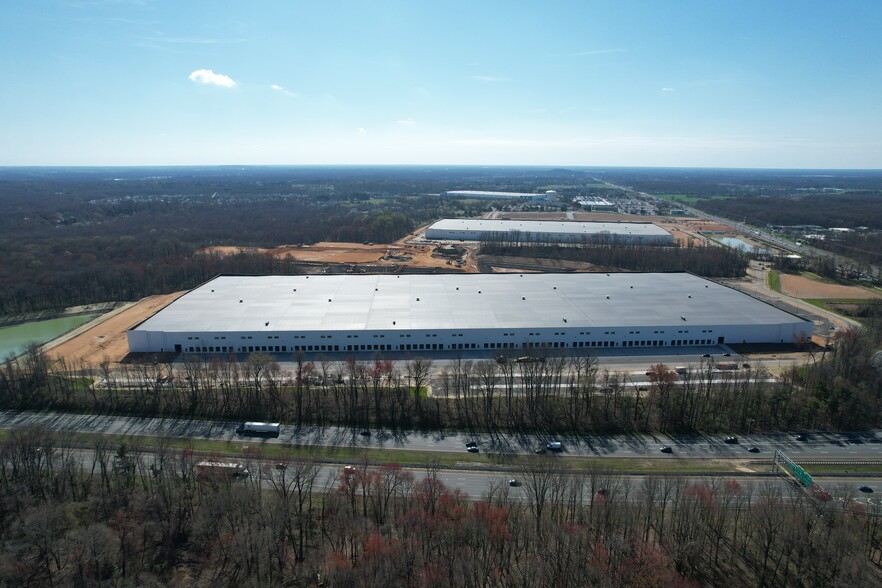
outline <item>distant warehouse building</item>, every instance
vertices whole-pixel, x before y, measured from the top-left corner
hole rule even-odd
[[[540,193],[497,192],[491,191],[463,190],[454,190],[443,192],[447,197],[467,199],[488,199],[511,200],[552,200],[557,199],[558,195],[556,191],[550,190]]]
[[[544,348],[569,349],[676,347],[738,343],[785,343],[811,336],[813,324],[720,284],[685,273],[575,274],[457,274],[423,275],[220,276],[193,290],[127,332],[131,352],[177,352],[206,354],[311,352],[347,354],[358,351],[401,352],[455,350],[494,350]]]
[[[424,231],[427,240],[502,241],[563,243],[602,242],[616,242],[626,244],[638,244],[669,245],[673,244],[673,236],[663,228],[650,223],[585,222],[569,221],[538,221],[479,219],[443,219],[434,223]]]

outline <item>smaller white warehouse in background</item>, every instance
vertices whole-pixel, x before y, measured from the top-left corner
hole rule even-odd
[[[481,191],[475,190],[454,190],[443,193],[447,196],[453,198],[476,199],[523,200],[555,200],[558,196],[557,191],[549,190],[544,193],[529,193],[507,192]]]
[[[568,221],[536,221],[481,219],[443,219],[434,223],[425,230],[425,238],[432,240],[486,241],[490,240],[526,242],[572,243],[593,242],[614,242],[626,244],[638,244],[669,245],[673,244],[673,236],[666,230],[651,223],[586,222]]]

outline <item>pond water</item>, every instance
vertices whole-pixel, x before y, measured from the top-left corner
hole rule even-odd
[[[766,251],[765,249],[759,248],[737,238],[730,238],[719,238],[718,241],[724,245],[732,248],[739,249],[746,252],[753,253],[761,253]]]
[[[85,315],[67,316],[52,319],[35,321],[6,327],[0,327],[0,359],[6,359],[10,354],[17,355],[21,353],[26,349],[28,344],[35,342],[41,344],[48,342],[74,328],[91,320],[99,315],[94,313]]]

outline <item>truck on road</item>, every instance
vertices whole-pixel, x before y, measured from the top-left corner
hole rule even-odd
[[[197,475],[200,480],[229,480],[247,477],[251,474],[244,465],[236,462],[225,462],[209,460],[196,463],[196,471]]]
[[[243,422],[236,429],[237,434],[244,436],[261,436],[278,438],[280,434],[280,423],[254,422]]]

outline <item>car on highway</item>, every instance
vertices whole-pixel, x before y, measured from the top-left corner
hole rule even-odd
[[[711,356],[711,354],[707,353],[705,353],[700,356],[703,358],[710,358]]]
[[[798,441],[806,441],[806,436],[803,434],[798,434],[795,436],[795,440]]]
[[[467,448],[476,447],[478,446],[478,443],[475,441],[468,441],[465,445]]]
[[[730,357],[731,355],[731,353],[727,353],[729,352],[723,354],[724,357]]]
[[[563,444],[559,441],[554,440],[547,443],[546,448],[551,451],[559,452],[563,450]]]
[[[874,491],[872,487],[866,485],[862,485],[858,488],[860,492],[867,493],[873,493]]]
[[[519,487],[522,485],[520,481],[516,479],[513,478],[508,481],[509,486],[512,487]]]
[[[725,443],[730,444],[737,444],[738,442],[738,438],[734,436],[727,436],[724,440]]]
[[[350,475],[355,473],[357,469],[353,466],[351,465],[347,465],[343,467],[343,471],[344,475]]]
[[[663,446],[660,448],[660,452],[665,453],[673,453],[673,451],[671,447],[669,446]]]
[[[545,454],[547,450],[546,449],[545,447],[540,447],[534,450],[535,455],[536,454]]]
[[[362,430],[359,434],[362,436],[367,437],[371,436],[371,432],[368,430]]]
[[[760,449],[759,448],[755,446],[752,446],[747,448],[747,451],[753,453],[759,453],[760,451]]]
[[[479,451],[478,447],[476,446],[470,446],[472,447],[467,447],[467,451],[471,453],[478,453]]]
[[[751,365],[748,363],[742,363],[742,368],[745,369],[751,369]]]

